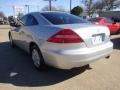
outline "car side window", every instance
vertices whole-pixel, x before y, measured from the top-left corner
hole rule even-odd
[[[110,19],[106,18],[105,21],[107,23],[112,23],[114,22]]]
[[[25,26],[28,26],[37,25],[38,23],[34,16],[30,15],[29,14],[26,20]]]

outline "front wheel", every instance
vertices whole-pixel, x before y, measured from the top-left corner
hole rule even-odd
[[[42,70],[45,68],[45,63],[41,53],[39,49],[35,44],[32,48],[31,53],[32,58],[34,66],[39,70],[41,71]]]

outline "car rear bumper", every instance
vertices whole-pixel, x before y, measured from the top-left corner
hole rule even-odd
[[[102,58],[106,57],[110,55],[113,49],[113,43],[111,42],[109,42],[105,44],[100,46],[97,46],[93,48],[88,48],[69,50],[63,50],[59,51],[61,50],[58,51],[46,50],[42,52],[45,62],[48,64],[61,69],[70,69],[76,67],[80,67],[88,64],[101,58]]]

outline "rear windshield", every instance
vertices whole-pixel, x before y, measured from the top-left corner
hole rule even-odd
[[[102,18],[93,18],[89,19],[89,21],[93,22],[97,22]]]
[[[49,13],[45,12],[47,13],[41,13],[42,17],[43,16],[49,21],[53,24],[57,25],[62,24],[70,24],[83,23],[90,23],[90,22],[81,18],[70,14],[64,13],[55,13],[57,12],[51,13],[53,12]]]

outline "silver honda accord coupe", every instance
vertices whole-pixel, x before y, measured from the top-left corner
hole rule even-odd
[[[42,70],[45,66],[47,64],[54,67],[62,69],[71,69],[76,67],[80,67],[91,63],[91,62],[99,60],[101,58],[109,57],[113,49],[113,44],[110,40],[110,33],[108,28],[104,26],[96,25],[92,24],[87,21],[84,20],[79,17],[67,13],[59,12],[33,12],[24,16],[19,20],[11,26],[13,26],[9,33],[9,37],[11,45],[13,46],[17,46],[21,48],[30,54],[32,58],[34,66],[40,70]]]

